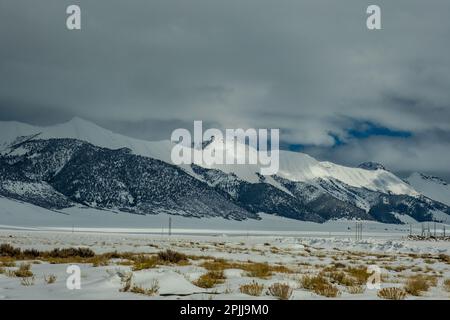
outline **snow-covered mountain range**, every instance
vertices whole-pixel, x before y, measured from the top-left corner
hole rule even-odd
[[[258,165],[175,166],[171,163],[170,155],[173,144],[169,141],[151,142],[132,138],[117,134],[79,118],[74,118],[70,122],[48,127],[38,127],[16,122],[0,122],[0,196],[33,204],[50,209],[59,209],[74,206],[86,206],[142,214],[167,213],[195,217],[216,216],[239,220],[248,219],[258,219],[258,213],[263,212],[296,219],[320,222],[337,218],[357,218],[393,223],[415,220],[420,221],[445,220],[450,214],[450,187],[443,181],[417,174],[404,181],[377,163],[366,163],[357,168],[343,166],[328,162],[321,162],[303,153],[280,151],[280,168],[277,174],[272,176],[261,176]],[[258,152],[246,145],[237,145],[237,157],[250,152]],[[224,142],[216,139],[203,147],[219,150]]]

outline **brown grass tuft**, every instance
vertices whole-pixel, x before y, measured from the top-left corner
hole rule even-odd
[[[187,262],[188,258],[185,254],[181,253],[169,249],[164,251],[160,251],[158,254],[158,259],[164,262],[178,264],[182,262]]]
[[[353,294],[360,294],[364,293],[366,286],[364,285],[354,285],[352,286],[348,286],[347,289],[348,293]]]
[[[158,294],[160,288],[158,280],[154,279],[153,279],[151,284],[150,287],[151,288],[144,288],[140,286],[134,286],[132,287],[128,290],[127,291],[138,294],[142,294],[150,296],[154,296]]]
[[[218,284],[220,284],[224,282],[225,278],[223,271],[210,271],[201,276],[195,281],[192,283],[195,285],[202,288],[211,288]]]
[[[159,262],[159,259],[155,256],[142,255],[138,255],[133,258],[134,263],[132,269],[134,271],[136,271],[153,268],[157,266]]]
[[[396,300],[401,300],[405,299],[406,295],[406,293],[403,289],[395,287],[390,287],[388,288],[384,288],[380,290],[377,292],[377,296],[383,299]]]
[[[254,281],[251,282],[253,283],[242,285],[240,287],[240,292],[246,294],[253,296],[259,296],[261,295],[264,288],[264,285],[258,283]]]
[[[49,274],[51,275],[44,275],[44,280],[47,284],[51,284],[55,283],[57,278],[54,274]]]
[[[33,275],[33,273],[31,271],[31,265],[28,263],[21,263],[18,269],[14,271],[14,275],[17,277],[25,278],[32,277]]]
[[[34,276],[29,276],[31,277],[22,277],[21,280],[21,285],[25,286],[29,286],[34,285],[35,276],[34,278]]]
[[[405,291],[409,294],[413,295],[414,296],[419,296],[428,291],[428,290],[435,280],[430,280],[432,279],[422,275],[416,275],[408,278],[405,285]]]
[[[443,285],[444,289],[448,292],[450,292],[450,279],[445,279],[443,283]]]
[[[300,286],[305,289],[309,290],[319,295],[327,297],[337,297],[340,293],[339,289],[328,282],[326,278],[321,275],[316,276],[303,276],[300,280]]]
[[[277,297],[281,300],[289,300],[292,294],[293,290],[288,284],[278,283],[273,283],[268,289],[268,293],[273,296]]]

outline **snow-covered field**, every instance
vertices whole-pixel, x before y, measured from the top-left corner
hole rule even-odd
[[[173,225],[172,236],[168,235],[167,224],[168,216],[131,217],[85,209],[89,219],[82,217],[79,212],[55,213],[51,226],[36,223],[43,212],[35,211],[36,220],[20,225],[14,223],[19,221],[8,218],[8,211],[1,216],[0,243],[7,243],[22,249],[51,250],[55,248],[78,247],[89,247],[97,254],[118,251],[146,254],[150,257],[167,248],[190,256],[188,260],[181,263],[166,263],[133,271],[133,264],[121,259],[110,259],[103,265],[95,266],[91,263],[75,263],[81,267],[81,290],[67,290],[66,279],[70,276],[65,272],[71,261],[52,264],[44,259],[30,260],[33,276],[25,279],[11,275],[23,261],[15,261],[15,267],[7,264],[0,273],[0,299],[276,299],[266,292],[273,283],[288,284],[293,290],[290,299],[324,299],[325,297],[303,287],[300,279],[306,275],[316,275],[330,270],[344,273],[350,268],[367,268],[370,264],[381,267],[381,287],[403,287],[409,276],[420,274],[430,278],[430,288],[419,296],[407,295],[407,299],[449,299],[449,292],[445,290],[444,281],[450,277],[449,242],[437,241],[412,241],[406,239],[409,226],[397,226],[365,222],[362,240],[354,240],[353,221],[341,221],[322,224],[307,223],[265,215],[261,221],[233,222],[220,219],[195,219],[172,217]],[[378,299],[377,289],[369,290],[365,285],[349,286],[332,283],[340,291],[334,299]],[[223,279],[211,288],[202,288],[196,285],[199,278],[208,272],[207,261],[222,264],[225,260],[229,266],[223,268]],[[263,276],[251,275],[242,265],[265,263],[274,270]],[[240,292],[240,286],[254,282],[264,286],[260,296],[253,296]],[[153,294],[143,293],[122,292],[128,276],[132,287],[158,289]],[[75,215],[70,221],[74,227],[63,222],[70,214]],[[53,274],[57,280],[50,284],[44,280]],[[108,226],[100,228],[100,222]]]

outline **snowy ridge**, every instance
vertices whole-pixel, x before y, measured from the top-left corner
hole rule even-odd
[[[43,139],[66,138],[81,140],[90,143],[94,145],[111,149],[129,148],[137,155],[149,157],[168,162],[170,161],[170,152],[172,144],[168,141],[159,141],[153,142],[142,140],[132,138],[118,134],[103,128],[91,122],[76,117],[65,123],[46,127],[33,126],[17,122],[0,122],[0,153],[7,153],[10,146],[23,141],[18,137],[32,137],[32,139]]]
[[[280,151],[279,172],[271,176],[260,175],[262,164],[200,165],[173,165],[169,159],[174,144],[168,141],[150,142],[119,135],[82,119],[75,118],[66,123],[49,127],[35,127],[14,122],[0,123],[0,133],[6,133],[0,137],[0,196],[25,202],[53,210],[82,205],[98,209],[115,210],[143,215],[166,213],[191,217],[206,217],[217,216],[234,220],[259,219],[261,212],[298,220],[321,222],[339,218],[348,219],[371,220],[387,223],[404,223],[409,217],[419,221],[447,221],[450,216],[450,207],[418,193],[411,185],[379,166],[369,169],[347,167],[324,161],[319,161],[303,153]],[[184,152],[200,151],[221,153],[224,157],[231,156],[235,163],[247,163],[250,155],[259,160],[259,151],[243,143],[229,144],[218,138],[194,147],[183,147]],[[447,187],[445,183],[433,177],[432,182]]]
[[[415,172],[406,179],[413,188],[424,195],[432,199],[436,200],[450,206],[450,185],[443,180],[437,177],[428,176],[420,173]]]
[[[38,127],[16,122],[0,122],[0,153],[8,153],[8,147],[17,142],[19,137],[29,137],[33,139],[70,138],[88,142],[94,145],[111,149],[129,148],[134,154],[149,157],[171,163],[170,155],[173,144],[169,140],[153,142],[136,139],[114,133],[91,122],[78,118],[74,118],[65,123],[47,127]],[[277,176],[293,181],[312,181],[318,178],[338,180],[353,187],[364,188],[385,193],[403,194],[417,197],[418,193],[412,187],[390,172],[385,170],[369,170],[338,165],[330,162],[321,162],[303,153],[284,151],[280,151],[280,167]],[[218,169],[226,173],[232,173],[244,181],[255,183],[260,181],[260,165],[216,165],[208,168]],[[231,155],[231,150],[227,150],[228,144],[224,144],[222,140],[216,139],[205,147],[205,151],[213,148]],[[246,153],[257,153],[258,151],[246,145],[238,144],[235,159],[245,157]],[[267,182],[278,188],[281,186],[269,178]],[[181,166],[191,174],[190,166]],[[191,151],[187,147],[185,151]],[[20,152],[17,148],[14,152]]]

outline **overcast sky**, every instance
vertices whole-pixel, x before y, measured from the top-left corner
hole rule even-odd
[[[79,116],[121,133],[145,139],[169,139],[172,130],[179,127],[192,128],[193,120],[203,120],[210,126],[222,128],[248,127],[281,129],[281,138],[285,146],[306,152],[321,159],[352,165],[365,161],[378,161],[394,171],[422,171],[450,177],[450,0],[403,0],[389,1],[341,0],[92,0],[86,1],[46,0],[11,0],[0,2],[0,120],[15,120],[38,124],[58,123]],[[65,23],[68,4],[79,4],[82,11],[82,31],[67,31]],[[371,31],[366,28],[366,9],[369,4],[378,4],[382,11],[382,30]]]

